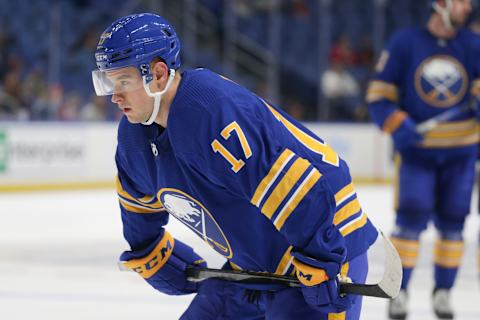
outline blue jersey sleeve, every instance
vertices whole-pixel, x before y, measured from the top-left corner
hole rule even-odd
[[[408,58],[409,29],[398,32],[394,34],[383,51],[376,66],[376,74],[373,80],[369,84],[367,91],[366,99],[372,120],[383,130],[388,133],[395,131],[400,125],[406,116],[405,112],[399,110],[398,102],[403,80],[404,72]]]
[[[473,78],[471,86],[471,92],[472,96],[475,100],[475,108],[477,120],[480,121],[480,59],[476,58],[480,56],[480,36],[471,32],[471,39],[472,53],[473,61],[475,61],[474,65]]]
[[[120,206],[124,237],[129,244],[132,252],[138,251],[148,247],[160,238],[161,238],[165,231],[163,227],[168,221],[168,214],[154,194],[149,194],[143,191],[141,186],[134,182],[129,176],[125,167],[126,160],[117,150],[116,161],[118,173],[115,183]]]
[[[345,257],[344,239],[333,225],[333,216],[335,209],[335,197],[329,182],[324,173],[331,170],[340,170],[340,159],[329,146],[299,128],[279,111],[254,95],[233,84],[222,88],[224,94],[217,92],[203,92],[201,96],[212,97],[203,101],[193,100],[189,102],[188,107],[179,107],[170,114],[173,119],[169,124],[169,131],[175,144],[174,148],[180,162],[192,179],[205,179],[247,201],[257,208],[289,242],[296,249],[306,251],[310,255],[319,259],[341,263]],[[323,234],[323,241],[312,244],[312,240],[318,234]],[[314,156],[312,150],[316,150],[320,152]]]

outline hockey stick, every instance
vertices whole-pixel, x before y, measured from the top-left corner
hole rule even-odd
[[[400,259],[396,250],[388,238],[381,231],[381,235],[384,242],[385,256],[385,270],[381,281],[375,284],[364,284],[352,283],[344,279],[339,279],[340,283],[340,294],[351,294],[383,298],[393,298],[397,296],[400,289],[402,277],[402,268]],[[215,269],[202,269],[190,267],[187,270],[188,281],[200,281],[211,278],[218,278],[224,280],[243,283],[264,284],[278,284],[293,287],[300,287],[300,283],[296,277],[288,276],[282,276],[258,272],[248,271],[223,270]]]
[[[416,125],[416,131],[421,134],[423,134],[439,125],[441,123],[450,120],[459,115],[473,109],[469,104],[465,104],[465,105],[447,110],[427,120]]]
[[[402,278],[402,267],[400,258],[396,250],[390,240],[380,231],[384,245],[385,256],[384,271],[382,279],[377,284],[365,284],[353,283],[347,278],[339,278],[341,294],[351,294],[383,298],[393,298],[397,296],[400,289]],[[290,276],[284,276],[252,271],[244,271],[226,270],[191,267],[187,267],[187,277],[189,281],[199,282],[211,278],[215,278],[242,283],[257,284],[268,284],[283,285],[293,287],[301,287],[300,283],[296,277]],[[119,270],[126,271],[134,271],[125,266],[123,262],[118,262]]]

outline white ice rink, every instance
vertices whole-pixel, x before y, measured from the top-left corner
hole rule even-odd
[[[91,191],[0,194],[0,320],[78,320],[109,319],[117,320],[148,319],[178,319],[193,296],[171,297],[156,292],[133,273],[118,271],[116,263],[118,256],[126,247],[122,234],[120,217],[114,190]],[[480,319],[480,291],[476,260],[476,250],[479,222],[475,209],[468,219],[466,233],[466,252],[453,295],[453,303],[460,320]],[[410,289],[411,319],[429,320],[435,318],[431,315],[430,294],[432,288],[431,253],[434,233],[430,229],[423,237],[423,245],[418,267],[413,276]],[[359,186],[358,193],[363,207],[377,226],[389,232],[394,218],[392,208],[392,189],[385,186]],[[222,265],[222,258],[182,225],[171,218],[169,229],[173,235],[191,244],[214,267]],[[386,301],[370,298],[365,300],[362,319],[367,320],[385,319]],[[382,271],[381,250],[372,252],[371,281],[378,279]]]

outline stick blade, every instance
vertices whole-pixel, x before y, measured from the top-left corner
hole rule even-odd
[[[400,290],[402,277],[402,267],[400,258],[396,250],[390,240],[380,231],[383,242],[385,254],[384,271],[381,281],[375,284],[344,283],[341,283],[340,288],[341,293],[375,297],[384,298],[395,298],[398,294]]]
[[[384,242],[385,256],[385,271],[382,280],[378,284],[379,288],[383,290],[390,298],[395,298],[399,293],[401,285],[403,273],[401,260],[397,251],[390,240],[381,232],[381,235]]]

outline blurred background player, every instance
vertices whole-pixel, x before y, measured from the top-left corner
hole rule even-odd
[[[405,319],[407,315],[407,289],[419,250],[419,240],[421,232],[426,229],[429,221],[433,221],[439,235],[434,247],[435,281],[432,298],[433,310],[439,319],[453,319],[454,314],[450,304],[450,290],[454,284],[463,253],[463,232],[465,218],[469,212],[474,178],[478,139],[477,124],[473,111],[463,112],[423,134],[417,132],[415,125],[450,109],[459,108],[473,101],[472,96],[478,95],[480,66],[477,35],[462,27],[471,11],[471,0],[432,0],[432,13],[425,27],[402,29],[392,36],[376,67],[377,74],[370,83],[367,93],[367,101],[372,119],[383,131],[392,135],[395,148],[398,174],[396,201],[396,227],[392,235],[393,241],[401,257],[404,271],[401,294],[389,304],[389,318],[394,319]]]
[[[118,174],[117,184],[125,236],[132,249],[121,254],[125,266],[136,271],[154,288],[167,294],[176,295],[198,292],[182,319],[323,319],[360,319],[361,296],[339,296],[337,274],[350,276],[354,282],[364,283],[368,271],[367,250],[377,237],[377,231],[361,208],[346,164],[331,148],[296,121],[258,96],[235,83],[206,69],[180,71],[180,43],[172,26],[162,17],[147,13],[128,16],[118,20],[102,33],[95,55],[98,69],[91,73],[97,95],[110,95],[124,114],[119,126],[116,159]],[[296,274],[302,284],[301,288],[280,288],[268,285],[255,287],[251,292],[239,285],[217,280],[207,280],[199,284],[187,280],[185,270],[188,265],[205,266],[205,262],[190,247],[175,239],[165,229],[170,214],[177,218],[229,261],[223,267],[283,274]]]

